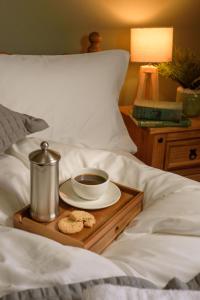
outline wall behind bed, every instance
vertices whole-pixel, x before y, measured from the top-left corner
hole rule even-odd
[[[200,0],[91,0],[0,0],[0,51],[3,52],[27,54],[48,54],[79,53],[81,50],[81,44],[85,42],[85,36],[92,31],[99,31],[103,37],[102,49],[120,48],[129,50],[130,36],[130,28],[135,26],[140,27],[173,26],[175,30],[174,33],[174,41],[177,46],[189,47],[195,51],[200,52],[200,19],[199,15],[200,5]],[[126,104],[131,103],[136,93],[138,69],[140,65],[134,64],[130,64],[125,84],[122,91],[120,99],[120,104]],[[169,80],[160,78],[160,98],[164,100],[171,100],[175,99],[176,84]]]

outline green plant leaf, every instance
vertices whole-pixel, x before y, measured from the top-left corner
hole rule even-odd
[[[176,48],[174,52],[172,62],[167,62],[161,63],[157,65],[158,69],[160,75],[166,78],[170,78],[175,81],[179,83],[183,88],[196,89],[200,89],[200,58],[188,49],[184,49]]]

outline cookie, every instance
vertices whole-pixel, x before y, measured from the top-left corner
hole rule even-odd
[[[89,219],[83,223],[84,225],[84,227],[88,227],[89,228],[93,227],[93,226],[96,222],[96,220],[94,219]]]
[[[73,210],[75,211],[72,211],[69,217],[73,220],[75,221],[82,222],[83,222],[84,226],[87,227],[91,228],[96,222],[95,217],[91,214],[85,211],[77,210]]]
[[[65,218],[60,219],[58,223],[58,227],[61,232],[69,234],[72,234],[80,232],[82,230],[84,226],[83,227],[83,222],[73,220],[72,218],[68,217],[63,217]]]

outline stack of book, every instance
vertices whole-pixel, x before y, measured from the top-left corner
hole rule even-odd
[[[140,100],[134,103],[133,111],[131,116],[134,122],[140,127],[189,127],[191,124],[191,120],[183,116],[183,110],[182,103],[180,102],[158,101]]]

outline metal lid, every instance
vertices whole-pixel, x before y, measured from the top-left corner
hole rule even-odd
[[[50,149],[48,149],[49,145],[47,141],[44,141],[40,144],[41,150],[37,150],[30,153],[29,156],[29,160],[33,163],[40,165],[52,165],[59,161],[61,157],[59,153]]]

